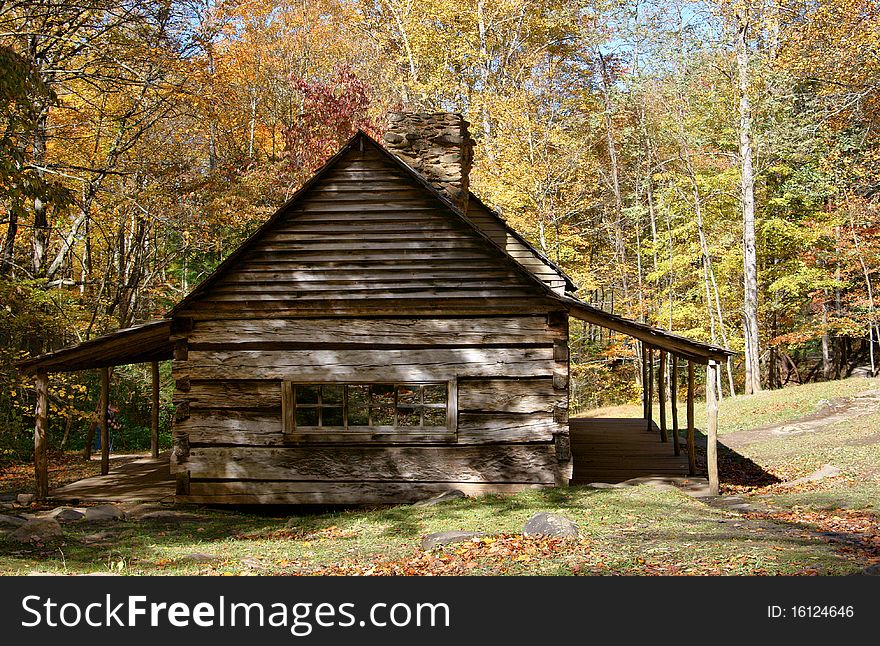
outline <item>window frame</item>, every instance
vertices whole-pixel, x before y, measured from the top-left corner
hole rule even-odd
[[[365,440],[376,440],[426,442],[456,442],[458,424],[457,379],[452,377],[444,380],[361,380],[329,381],[282,379],[282,431],[286,442],[347,442]],[[389,385],[394,388],[394,412],[396,421],[398,408],[398,386],[446,385],[446,426],[412,426],[380,425],[323,427],[319,426],[296,426],[296,406],[294,396],[294,386],[362,386]],[[344,395],[342,405],[344,418],[347,422],[348,397]],[[302,407],[319,409],[319,421],[323,407],[320,397],[318,403]]]

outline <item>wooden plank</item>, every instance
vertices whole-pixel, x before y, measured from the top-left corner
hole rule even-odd
[[[488,413],[472,413],[460,412],[458,418],[458,443],[463,444],[517,442],[552,442],[555,435],[566,432],[566,425],[554,422],[552,415],[544,413],[522,414]]]
[[[109,386],[110,380],[108,367],[99,368],[100,378],[100,385],[99,408],[98,412],[101,443],[101,475],[107,475],[109,472],[109,438],[108,417],[109,395]]]
[[[36,372],[35,379],[36,398],[34,436],[35,493],[38,500],[45,500],[48,496],[49,487],[48,482],[47,432],[48,428],[48,373],[41,370]]]
[[[651,430],[653,425],[653,421],[652,417],[653,413],[652,409],[653,405],[653,384],[654,380],[653,359],[653,348],[649,346],[646,347],[647,379],[647,392],[646,396],[647,400],[646,414],[647,426],[647,430]]]
[[[536,347],[519,348],[478,348],[431,350],[291,350],[282,352],[260,351],[190,351],[188,361],[174,362],[174,378],[207,379],[282,379],[326,381],[332,374],[333,381],[426,381],[445,380],[455,377],[550,377],[553,373],[552,348]]]
[[[210,300],[229,300],[233,298],[245,298],[251,300],[304,300],[318,298],[372,299],[376,296],[401,295],[413,297],[435,298],[444,293],[459,292],[474,297],[478,295],[511,295],[525,293],[522,282],[506,278],[470,279],[453,277],[444,279],[401,280],[397,281],[391,279],[370,282],[350,281],[334,283],[302,283],[294,281],[219,281],[211,291]]]
[[[192,478],[215,479],[373,481],[494,482],[550,484],[555,483],[558,469],[554,446],[545,444],[528,445],[491,445],[475,447],[422,446],[418,447],[332,446],[311,446],[307,448],[241,447],[192,447],[188,459],[183,465],[190,473]]]
[[[519,287],[513,288],[502,286],[495,287],[487,285],[488,289],[438,288],[434,289],[420,288],[416,291],[403,288],[390,287],[386,290],[355,292],[347,290],[333,291],[328,290],[315,293],[288,291],[279,293],[263,293],[251,290],[236,290],[230,293],[214,290],[201,301],[210,306],[228,304],[235,306],[257,307],[294,308],[303,304],[326,307],[334,302],[345,303],[354,303],[362,307],[369,307],[371,303],[382,300],[389,301],[396,301],[402,298],[419,299],[435,303],[451,297],[478,299],[497,297],[516,297],[527,298],[534,293],[525,288]]]
[[[354,430],[342,432],[322,432],[293,436],[284,434],[283,409],[272,412],[217,409],[193,411],[189,418],[175,424],[175,431],[188,433],[191,444],[218,444],[260,446],[278,446],[299,442],[317,443],[358,442],[414,443],[420,441],[447,443],[451,441],[463,445],[511,443],[550,443],[555,435],[566,431],[566,425],[555,423],[549,413],[527,414],[479,414],[458,412],[457,434],[426,429],[424,433],[378,432],[374,431],[359,433]]]
[[[643,418],[647,421],[649,418],[649,409],[650,403],[648,397],[648,359],[647,346],[642,342],[640,343],[641,355],[641,372],[643,411]]]
[[[160,375],[158,362],[154,361],[151,365],[152,386],[151,395],[151,455],[153,459],[158,459],[159,453],[159,421],[160,399]]]
[[[560,334],[548,327],[544,317],[532,316],[521,317],[450,319],[430,318],[369,319],[275,319],[231,321],[199,321],[189,337],[192,344],[213,343],[229,344],[274,341],[282,343],[342,344],[395,344],[410,345],[429,344],[448,341],[465,346],[508,343],[513,344],[552,344]],[[486,385],[469,384],[469,388],[478,389]],[[518,391],[525,396],[527,383]],[[541,385],[530,383],[537,389]]]
[[[240,410],[263,409],[278,410],[282,405],[282,386],[280,380],[194,380],[190,382],[190,389],[188,393],[179,395],[181,399],[186,399],[189,403],[191,414],[198,410],[205,409],[235,409]]]
[[[706,392],[707,420],[707,467],[710,495],[717,496],[720,492],[720,487],[718,471],[717,446],[718,406],[716,389],[718,381],[718,363],[714,360],[710,360],[707,367]]]
[[[693,476],[696,475],[695,445],[695,415],[694,408],[695,386],[695,371],[694,362],[689,360],[688,365],[687,391],[686,402],[687,433],[686,438],[689,468],[689,475]]]
[[[471,411],[492,411],[514,413],[552,412],[554,407],[567,405],[566,393],[553,388],[552,379],[544,378],[540,379],[506,379],[476,380],[464,379],[459,381],[459,407],[462,412]]]
[[[190,495],[177,497],[177,502],[203,504],[317,504],[321,505],[340,504],[404,504],[426,499],[451,490],[460,490],[468,496],[477,496],[492,493],[510,494],[528,489],[554,486],[547,484],[521,483],[514,484],[461,482],[447,483],[398,483],[384,482],[380,483],[308,482],[274,481],[252,482],[231,481],[219,482],[204,482],[194,479],[190,484]]]
[[[359,318],[367,316],[400,317],[401,315],[435,317],[438,313],[438,298],[428,299],[396,298],[383,299],[337,300],[319,300],[288,303],[281,301],[253,302],[243,299],[239,302],[214,303],[209,305],[195,302],[178,312],[195,320],[245,319],[325,317],[329,316]],[[476,316],[546,314],[548,303],[545,299],[535,297],[503,298],[478,298],[457,295],[443,297],[443,315]]]
[[[658,392],[659,414],[659,423],[661,442],[668,442],[668,434],[666,414],[666,381],[667,353],[662,350],[659,351],[660,359],[658,374]]]
[[[677,404],[678,372],[678,356],[673,354],[672,359],[670,386],[671,399],[670,403],[671,407],[672,423],[672,434],[674,445],[674,455],[679,456],[681,452]]]

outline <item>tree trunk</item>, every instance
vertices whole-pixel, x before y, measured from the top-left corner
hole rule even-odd
[[[751,108],[749,96],[749,78],[747,40],[749,25],[749,16],[745,12],[739,17],[737,33],[736,54],[738,78],[740,125],[739,139],[741,174],[741,194],[743,225],[744,285],[744,310],[743,314],[745,349],[745,394],[752,394],[761,391],[759,357],[758,294],[755,219],[754,175],[752,156],[752,135]]]

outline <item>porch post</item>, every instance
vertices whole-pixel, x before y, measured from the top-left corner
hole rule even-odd
[[[34,440],[35,493],[38,500],[45,500],[48,496],[48,470],[47,447],[48,403],[48,373],[42,370],[36,373],[36,396]]]
[[[108,417],[109,393],[109,383],[110,379],[108,366],[100,368],[101,388],[99,402],[99,412],[98,410],[101,444],[101,475],[107,475],[109,471],[109,440]]]
[[[695,444],[695,416],[694,412],[695,374],[694,362],[688,359],[688,369],[687,392],[686,404],[687,432],[686,440],[687,444],[689,471],[690,476],[696,475]]]
[[[152,382],[152,395],[151,418],[151,454],[153,459],[157,459],[159,455],[159,416],[160,394],[159,371],[159,365],[157,361],[151,362]]]
[[[646,414],[647,430],[652,431],[653,421],[652,417],[653,413],[652,409],[653,399],[653,383],[654,379],[653,370],[653,348],[649,346],[646,349],[647,381],[646,382]]]
[[[672,432],[674,451],[674,455],[679,456],[681,452],[679,440],[679,429],[677,405],[677,384],[678,356],[672,353],[672,362],[670,378],[670,398],[672,421]]]
[[[640,342],[641,352],[641,378],[643,406],[643,419],[647,420],[649,417],[648,382],[648,350],[645,342]]]
[[[707,466],[710,495],[719,495],[720,491],[717,455],[717,437],[718,405],[716,392],[718,372],[718,363],[710,359],[707,368],[706,402],[707,408]]]
[[[659,350],[660,361],[658,375],[658,394],[659,410],[660,432],[661,442],[668,442],[666,411],[666,376],[667,354],[665,350]]]

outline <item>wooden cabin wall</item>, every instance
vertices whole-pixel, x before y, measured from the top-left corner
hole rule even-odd
[[[540,315],[434,318],[322,318],[197,320],[181,337],[173,366],[179,415],[174,425],[175,436],[186,440],[172,458],[172,471],[189,474],[189,493],[180,500],[203,503],[397,503],[420,499],[444,490],[459,489],[469,494],[566,484],[570,475],[567,416],[568,397],[567,316],[557,313]],[[434,443],[386,435],[370,441],[348,442],[336,432],[332,441],[285,442],[281,409],[282,381],[429,381],[457,379],[458,426],[456,435]]]
[[[172,469],[191,478],[179,487],[189,501],[217,503],[376,503],[408,501],[451,488],[473,493],[565,484],[570,476],[567,429],[567,319],[544,285],[368,140],[362,139],[316,179],[298,199],[285,207],[205,287],[201,287],[174,312],[178,345],[173,366],[178,404]],[[457,379],[458,428],[452,437],[408,437],[385,433],[364,440],[338,431],[302,439],[283,436],[282,381],[335,382],[444,381]]]

